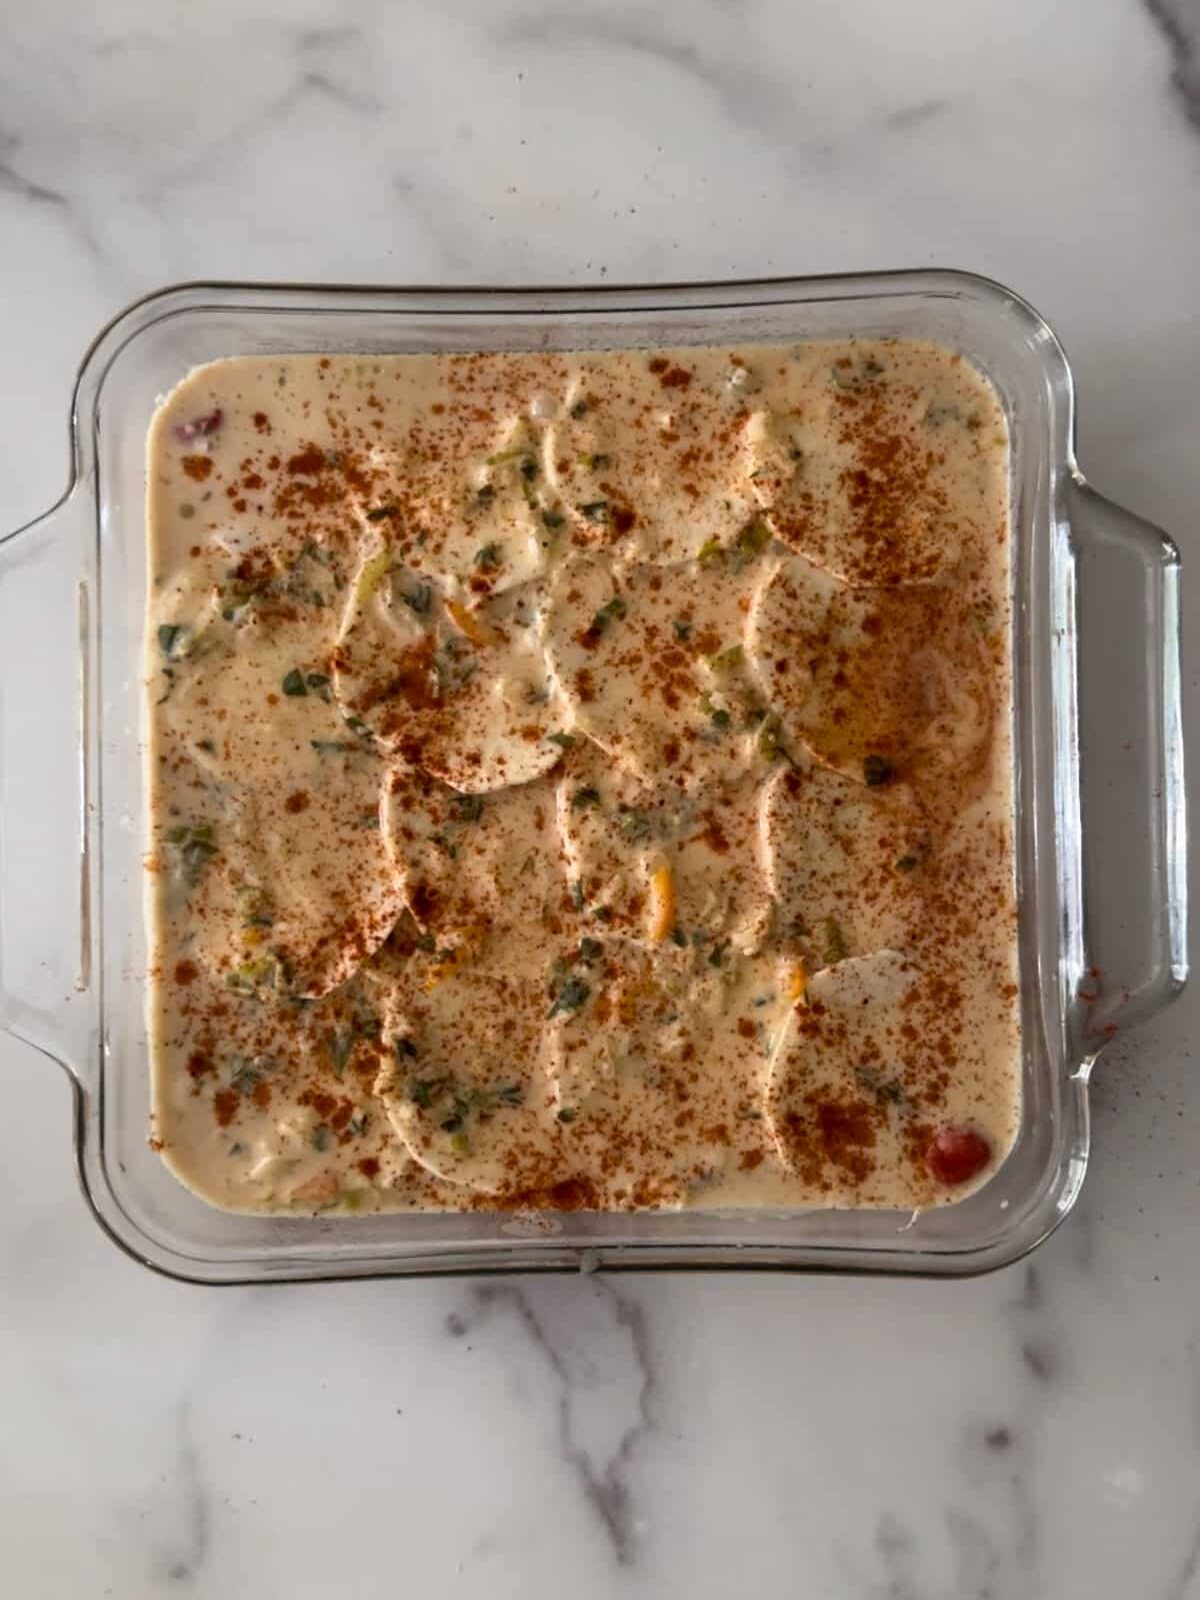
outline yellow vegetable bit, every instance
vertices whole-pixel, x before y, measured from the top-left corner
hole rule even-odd
[[[355,586],[355,598],[359,604],[366,604],[378,590],[392,566],[392,552],[390,546],[386,546],[365,562],[358,576]]]
[[[793,963],[789,969],[785,987],[786,997],[791,1001],[801,1001],[805,999],[809,975],[803,960]]]
[[[445,610],[456,627],[470,642],[478,646],[486,646],[497,642],[500,636],[488,623],[457,601],[447,600],[445,604]]]
[[[438,950],[428,976],[422,984],[423,992],[429,993],[444,981],[458,973],[477,953],[481,939],[476,932],[464,937],[459,945]]]
[[[649,935],[652,942],[661,943],[669,936],[674,926],[676,911],[676,897],[673,873],[669,866],[663,865],[655,869],[650,878],[650,912]]]
[[[453,975],[464,965],[466,957],[465,948],[460,948],[450,953],[445,959],[439,961],[432,967],[429,975],[422,984],[423,992],[429,993],[445,980]]]

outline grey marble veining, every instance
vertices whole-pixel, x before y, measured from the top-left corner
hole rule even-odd
[[[30,1600],[368,1596],[392,1587],[446,1597],[784,1595],[810,1600],[1200,1600],[1200,1063],[1192,1059],[1200,1002],[1194,990],[1163,1020],[1108,1052],[1094,1076],[1094,1163],[1079,1210],[1032,1260],[991,1278],[957,1284],[727,1276],[549,1279],[200,1291],[158,1280],[114,1252],[74,1193],[66,1083],[33,1053],[0,1040],[9,1139],[0,1171],[0,1533],[11,1590]],[[168,11],[142,0],[46,0],[7,12],[0,62],[0,419],[0,526],[16,526],[52,502],[65,476],[63,419],[76,362],[96,328],[128,299],[175,278],[484,282],[681,279],[938,263],[989,272],[1031,297],[1065,339],[1080,383],[1080,458],[1101,489],[1169,527],[1194,565],[1200,497],[1200,17],[1196,0],[977,0],[966,6],[862,0],[827,8],[781,0],[341,0],[222,0]],[[1189,736],[1200,712],[1188,644]]]
[[[1200,4],[1195,0],[1145,0],[1147,10],[1161,29],[1170,49],[1172,59],[1171,84],[1189,121],[1200,132]]]
[[[613,1283],[591,1277],[583,1289],[564,1294],[562,1286],[534,1281],[526,1286],[486,1283],[472,1287],[466,1308],[448,1313],[445,1329],[454,1339],[481,1338],[494,1317],[506,1314],[539,1351],[558,1390],[559,1442],[563,1461],[577,1481],[582,1496],[597,1517],[619,1566],[632,1564],[637,1549],[638,1519],[629,1481],[629,1468],[644,1433],[651,1427],[654,1380],[646,1318],[637,1302]]]

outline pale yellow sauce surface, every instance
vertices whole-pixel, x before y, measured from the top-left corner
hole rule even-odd
[[[215,1205],[253,1211],[931,1205],[959,1198],[988,1177],[1013,1143],[1020,1105],[1012,796],[1008,439],[996,394],[970,365],[930,345],[885,341],[773,348],[226,360],[194,371],[160,406],[149,434],[147,667],[153,1139],[176,1174]]]

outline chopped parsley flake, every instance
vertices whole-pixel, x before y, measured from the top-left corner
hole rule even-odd
[[[898,773],[894,764],[884,756],[877,754],[869,754],[863,757],[862,767],[864,780],[867,786],[874,787],[883,786],[893,781]]]
[[[423,616],[429,612],[432,596],[432,587],[427,583],[419,583],[409,590],[400,594],[399,598],[414,614]]]
[[[590,986],[579,977],[572,975],[564,977],[552,991],[552,1004],[548,1013],[549,1018],[576,1011],[584,1005],[590,996],[591,992]]]
[[[184,653],[184,647],[190,631],[184,624],[160,624],[157,631],[158,644],[165,657],[172,661],[179,659]]]
[[[766,549],[772,538],[771,530],[762,518],[755,518],[740,530],[735,540],[736,565],[739,570]]]

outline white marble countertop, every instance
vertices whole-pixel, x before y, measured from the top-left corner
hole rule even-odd
[[[1200,984],[1156,1025],[1114,1047],[1095,1077],[1094,1163],[1077,1213],[1028,1264],[964,1284],[698,1276],[200,1290],[160,1280],[125,1259],[95,1229],[75,1188],[66,1078],[30,1051],[0,1040],[7,1132],[0,1178],[0,1528],[8,1591],[24,1600],[369,1596],[387,1589],[445,1597],[790,1595],[800,1600],[1051,1600],[1200,1597],[1200,1062],[1191,1060]],[[989,0],[804,4],[799,0],[240,0],[170,8],[143,0],[41,0],[8,12],[0,61],[0,527],[16,526],[51,503],[65,478],[64,410],[75,365],[96,327],[130,298],[170,280],[200,277],[494,283],[702,278],[921,264],[965,266],[1008,281],[1047,314],[1071,352],[1080,386],[1080,458],[1101,489],[1173,531],[1190,566],[1200,557],[1200,9],[1195,0]],[[1190,622],[1200,625],[1200,585],[1190,584]]]

